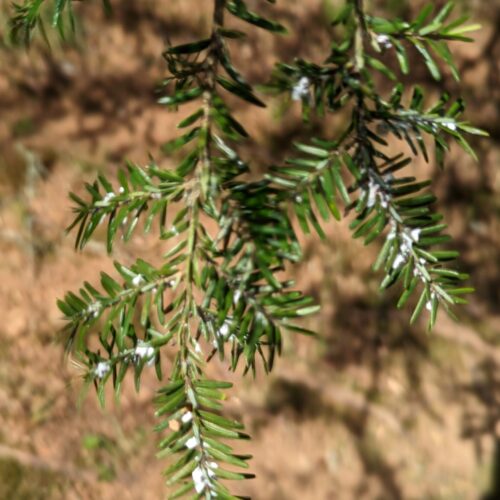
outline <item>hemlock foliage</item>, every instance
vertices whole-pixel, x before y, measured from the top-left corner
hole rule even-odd
[[[418,52],[433,78],[439,81],[444,67],[458,80],[459,74],[448,45],[451,41],[470,41],[466,34],[478,26],[466,25],[467,17],[452,17],[452,2],[437,11],[426,5],[412,22],[374,17],[365,11],[362,0],[347,0],[333,22],[332,43],[322,65],[301,59],[277,64],[266,91],[301,103],[304,118],[343,111],[351,117],[338,137],[311,139],[309,144],[296,144],[297,154],[278,166],[271,166],[262,180],[248,180],[249,164],[238,155],[237,144],[249,136],[226,102],[227,93],[258,107],[265,104],[232,62],[231,49],[246,34],[230,27],[232,17],[281,36],[285,27],[250,10],[244,0],[214,0],[212,30],[204,39],[167,48],[163,54],[169,72],[159,104],[174,110],[189,102],[191,113],[179,123],[180,136],[164,146],[164,152],[183,151],[184,157],[173,170],[161,168],[153,161],[143,167],[129,162],[113,182],[101,175],[85,188],[89,194],[83,199],[71,193],[76,218],[70,227],[76,234],[76,249],[83,249],[101,223],[107,224],[107,248],[110,253],[118,236],[127,242],[139,228],[149,232],[153,227],[170,246],[159,269],[141,259],[128,267],[116,261],[115,277],[102,273],[99,287],[86,282],[77,293],[69,292],[58,304],[67,321],[67,347],[85,367],[87,384],[94,384],[103,404],[105,383],[112,383],[118,397],[126,372],[133,371],[138,389],[144,366],[153,364],[161,380],[161,348],[172,345],[177,353],[170,372],[156,399],[161,457],[170,457],[166,475],[172,499],[190,495],[194,498],[235,498],[227,488],[227,480],[252,478],[247,472],[249,456],[236,454],[226,441],[248,439],[241,424],[222,416],[223,401],[231,383],[207,379],[204,366],[215,356],[229,360],[230,369],[255,372],[258,364],[271,371],[285,331],[313,334],[295,321],[318,310],[312,299],[294,288],[294,283],[283,279],[283,271],[303,258],[293,222],[306,234],[313,231],[325,239],[324,222],[352,213],[353,238],[362,238],[366,244],[381,240],[381,250],[373,268],[382,274],[381,289],[397,284],[401,291],[398,308],[414,297],[413,323],[427,308],[429,328],[434,325],[438,311],[465,302],[467,276],[451,266],[458,253],[442,246],[450,240],[441,216],[432,209],[435,199],[428,189],[431,181],[417,180],[410,168],[417,155],[430,162],[429,143],[440,166],[452,141],[474,156],[467,135],[487,135],[461,119],[465,104],[445,94],[436,102],[428,105],[422,88],[408,88],[399,80],[410,72],[409,50]],[[36,29],[45,34],[43,19],[50,17],[62,36],[74,23],[71,0],[27,0],[13,4],[11,40],[29,44]],[[404,142],[401,154],[388,153],[389,136]],[[100,349],[90,351],[89,336],[97,330]],[[396,58],[400,73],[386,65],[387,56]],[[393,88],[389,95],[378,90],[382,84]],[[103,0],[103,7],[109,12],[110,2]]]

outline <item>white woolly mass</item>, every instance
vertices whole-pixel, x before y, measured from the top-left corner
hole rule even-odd
[[[182,416],[181,421],[183,423],[188,423],[193,419],[193,415],[192,412],[188,411]]]
[[[194,469],[192,473],[192,477],[194,484],[195,489],[198,494],[202,493],[206,487],[210,485],[209,479],[206,473],[201,466],[199,466]]]
[[[392,266],[394,268],[392,269],[397,269],[403,264],[406,262],[406,258],[403,254],[399,253],[395,259]]]
[[[310,82],[309,78],[303,75],[292,90],[292,100],[298,101],[308,96],[309,96],[309,92]]]
[[[397,224],[394,219],[391,219],[390,222],[390,227],[391,227],[390,231],[387,236],[387,240],[390,240],[388,241],[395,239],[397,236]]]
[[[378,199],[380,200],[380,204],[381,208],[386,209],[389,207],[391,196],[383,190],[381,185],[374,180],[374,179],[370,177],[367,190],[364,190],[365,195],[367,194],[367,208],[372,208],[376,204]]]
[[[410,232],[406,231],[403,231],[401,235],[403,242],[401,248],[404,252],[408,252],[412,249],[414,241],[412,237]]]
[[[450,130],[455,131],[457,130],[457,126],[455,122],[450,120],[448,121],[446,121],[442,122],[442,126],[443,126],[449,129]]]
[[[233,297],[233,301],[234,305],[236,305],[238,304],[242,294],[240,290],[236,290],[234,293]]]
[[[102,202],[108,203],[106,202],[108,202],[115,197],[115,193],[113,192],[107,192],[105,196],[103,197]]]
[[[402,243],[401,244],[399,253],[393,262],[392,269],[397,269],[403,264],[407,261],[412,251],[414,243],[416,243],[420,240],[421,229],[417,228],[412,230],[405,229],[401,234]],[[393,227],[387,238],[390,239],[394,239],[396,236],[396,230],[394,226]],[[421,275],[420,271],[415,267],[414,273],[415,277]],[[424,278],[423,274],[422,276],[423,280]]]
[[[377,183],[372,179],[370,178],[369,182],[368,191],[368,195],[367,208],[371,208],[375,205],[377,200],[377,196],[379,192],[379,187]]]
[[[144,281],[144,279],[142,275],[141,274],[137,274],[132,280],[132,284],[137,287],[138,286],[140,286]]]
[[[379,34],[376,38],[377,41],[379,45],[381,45],[383,48],[388,49],[392,47],[392,43],[389,37],[390,36],[388,36],[384,34]]]
[[[410,232],[410,236],[414,242],[418,242],[420,237],[421,231],[421,229],[420,229],[416,228],[418,229],[414,229]]]
[[[101,302],[97,301],[89,305],[89,306],[87,309],[87,313],[93,315],[93,317],[97,317],[102,307],[102,306]]]
[[[414,276],[420,278],[424,283],[428,281],[428,280],[425,274],[417,267],[415,267],[413,271]],[[420,259],[420,263],[421,265],[425,265],[426,261],[424,260],[423,264],[421,261],[423,259]]]
[[[144,359],[147,361],[147,365],[150,366],[154,364],[155,360],[154,358],[155,354],[155,349],[147,343],[141,343],[136,346],[134,351],[134,355],[138,359]]]
[[[105,361],[100,361],[94,369],[94,374],[97,378],[101,379],[104,378],[106,374],[110,371],[111,367],[109,362]]]
[[[219,467],[215,462],[210,462],[204,467],[200,465],[194,469],[192,473],[192,477],[194,484],[195,489],[198,494],[202,493],[205,489],[211,485],[211,479],[215,477],[215,472],[213,471]],[[210,497],[214,498],[218,495],[214,492],[210,492]]]
[[[218,332],[217,332],[219,336],[225,337],[229,334],[230,328],[230,323],[226,321],[225,321],[221,327],[219,328]]]
[[[426,302],[426,309],[430,312],[432,312],[433,302],[434,301],[436,297],[436,293],[434,292],[432,292],[430,296],[430,300]]]
[[[185,444],[186,448],[190,449],[194,449],[195,448],[200,444],[198,440],[195,436],[194,436],[187,440],[187,441]]]

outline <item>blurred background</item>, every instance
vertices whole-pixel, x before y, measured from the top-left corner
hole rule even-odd
[[[431,176],[457,248],[462,252],[461,264],[477,291],[468,306],[460,310],[459,324],[441,315],[434,333],[428,334],[423,323],[409,328],[409,310],[395,310],[396,293],[379,294],[379,277],[369,269],[378,250],[352,241],[346,222],[328,224],[329,242],[304,241],[306,260],[291,271],[299,286],[316,297],[323,309],[308,325],[320,333],[320,340],[287,337],[284,354],[272,376],[254,379],[232,376],[237,386],[229,400],[227,412],[242,418],[254,439],[243,448],[254,455],[252,467],[258,478],[238,487],[257,500],[500,499],[500,179],[500,0],[457,0],[457,7],[482,24],[473,44],[453,46],[463,78],[460,88],[448,74],[441,83],[432,82],[418,57],[413,58],[412,81],[426,87],[431,101],[444,90],[468,100],[467,119],[490,132],[492,139],[477,141],[478,163],[453,147],[444,171],[416,162],[417,177]],[[147,372],[139,395],[127,383],[120,407],[112,401],[101,411],[92,392],[78,409],[79,372],[62,358],[62,346],[55,341],[62,322],[54,301],[86,279],[95,283],[101,270],[112,271],[112,263],[99,236],[81,255],[73,252],[73,238],[63,233],[71,218],[68,190],[82,193],[82,185],[101,171],[112,177],[126,158],[144,164],[151,152],[163,166],[173,165],[174,159],[161,155],[161,144],[175,136],[179,116],[156,105],[158,84],[166,73],[161,54],[167,36],[176,43],[197,39],[207,32],[211,2],[180,0],[120,0],[111,19],[104,19],[97,1],[77,4],[80,23],[76,40],[62,44],[50,33],[52,49],[37,41],[28,52],[0,45],[0,499],[161,499],[166,495],[161,471],[164,464],[156,460],[152,398],[159,383]],[[290,27],[290,35],[279,38],[244,27],[251,35],[248,41],[232,46],[236,64],[253,83],[265,82],[275,61],[304,56],[320,62],[327,50],[330,33],[329,21],[341,0],[281,0],[275,6],[249,1]],[[319,121],[304,125],[296,108],[286,112],[281,102],[269,99],[267,110],[259,111],[235,101],[236,115],[254,137],[242,147],[242,156],[250,160],[256,174],[270,161],[279,162],[292,151],[291,142],[316,134],[329,138],[336,133],[335,121],[323,129]],[[138,235],[129,246],[116,248],[115,256],[126,263],[138,256],[153,260],[164,251],[163,242]],[[368,1],[373,12],[410,19],[424,3],[419,0]],[[0,40],[5,36],[6,13],[10,0],[0,0]],[[226,377],[226,365],[213,361],[211,373]]]

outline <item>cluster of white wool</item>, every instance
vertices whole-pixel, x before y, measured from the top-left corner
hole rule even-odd
[[[97,301],[90,304],[87,309],[87,313],[95,318],[98,316],[102,308],[102,305],[100,301]]]
[[[392,265],[393,269],[398,269],[405,263],[406,263],[412,251],[413,245],[419,241],[421,233],[421,228],[410,229],[404,228],[399,234],[402,241],[398,254],[394,260]],[[416,262],[413,272],[414,276],[420,278],[424,283],[428,283],[428,275],[421,268],[427,264],[426,258],[420,257]],[[397,223],[393,220],[391,220],[391,230],[387,237],[388,240],[392,240],[398,237]],[[430,297],[425,306],[428,311],[432,311],[433,303],[437,296],[436,292],[432,290]]]
[[[200,464],[194,469],[192,473],[192,477],[194,484],[195,489],[198,494],[200,494],[206,490],[206,489],[211,487],[212,480],[216,475],[215,471],[218,467],[218,464],[214,462],[209,462],[204,465]],[[209,498],[216,498],[217,494],[214,492],[209,492]]]
[[[380,200],[380,206],[385,209],[387,209],[389,205],[391,199],[390,194],[385,191],[377,181],[376,181],[370,176],[369,180],[367,192],[367,208],[371,208],[376,205],[377,200]],[[364,192],[366,193],[366,189]]]
[[[395,220],[391,218],[390,223],[391,229],[387,236],[387,240],[392,240],[396,238],[397,236],[397,224]]]
[[[413,273],[414,273],[414,276],[418,277],[424,282],[426,282],[428,280],[425,274],[420,270],[418,266],[416,266]],[[419,261],[418,261],[420,265],[425,266],[427,262],[424,258],[420,258]]]
[[[417,228],[410,230],[405,228],[404,230],[400,232],[401,242],[398,254],[394,260],[392,265],[393,269],[397,269],[401,267],[405,263],[406,263],[412,251],[413,244],[418,242],[420,237],[421,230]]]
[[[100,379],[104,378],[109,371],[110,371],[111,367],[110,363],[107,361],[100,361],[96,366],[94,369],[94,374],[96,378]]]
[[[132,357],[133,362],[136,364],[142,360],[146,360],[146,364],[149,366],[153,365],[155,361],[155,350],[152,346],[145,342],[139,342],[135,348]]]
[[[233,299],[233,304],[236,305],[238,304],[241,298],[242,294],[241,290],[237,290],[234,292]]]
[[[442,122],[441,123],[442,126],[447,128],[452,131],[456,131],[457,129],[457,125],[455,121],[453,120],[446,120]]]
[[[190,450],[191,450],[199,446],[201,444],[196,436],[193,436],[187,440],[184,446]]]
[[[193,418],[193,413],[190,411],[186,411],[186,412],[181,418],[181,422],[185,424],[190,422]]]
[[[102,198],[102,202],[107,203],[116,196],[114,192],[107,192],[105,196]]]
[[[299,79],[299,80],[293,88],[292,91],[292,100],[299,101],[309,96],[310,81],[308,77],[304,76]]]
[[[203,354],[203,350],[199,342],[195,341],[194,347],[195,349],[195,353],[199,354]]]
[[[131,355],[125,358],[126,361],[130,361],[135,364],[138,364],[141,360],[145,360],[147,365],[150,366],[154,364],[155,360],[155,350],[152,346],[145,342],[140,341],[133,351]],[[110,370],[111,369],[111,365],[110,361],[101,361],[93,368],[93,375],[98,379],[103,379]]]
[[[392,44],[391,40],[389,36],[385,34],[379,34],[376,38],[377,43],[385,49],[389,49],[392,48]]]
[[[222,336],[224,338],[229,334],[231,326],[231,322],[229,320],[225,320],[224,322],[218,330],[217,333],[218,336]]]
[[[137,287],[139,286],[145,281],[144,278],[141,274],[137,274],[132,280],[132,284]]]
[[[410,120],[417,125],[421,125],[428,126],[432,129],[433,133],[439,133],[439,127],[446,128],[451,131],[456,131],[458,127],[457,123],[454,119],[449,117],[445,118],[434,118],[418,116],[413,116],[411,113],[407,116],[412,119]],[[406,122],[400,122],[397,127],[409,129],[412,125]],[[402,112],[399,113],[402,115]]]
[[[214,471],[218,468],[218,464],[215,462],[209,462],[201,463],[199,456],[197,459],[200,463],[192,472],[192,477],[195,489],[198,494],[203,492],[212,486],[212,480],[216,475]],[[187,449],[192,450],[196,448],[201,444],[197,436],[192,436],[186,441],[185,446]],[[191,421],[193,417],[192,413],[188,410],[181,419],[182,423],[187,423]],[[209,491],[210,498],[214,498],[218,495],[215,492]]]
[[[211,344],[216,348],[219,346],[217,340],[220,339],[223,341],[230,340],[234,342],[237,338],[234,333],[230,333],[232,324],[230,320],[226,319],[216,332],[216,337]]]
[[[436,292],[432,291],[430,295],[430,300],[427,301],[426,305],[426,309],[431,312],[432,311],[433,303],[433,302],[436,298],[437,297]]]

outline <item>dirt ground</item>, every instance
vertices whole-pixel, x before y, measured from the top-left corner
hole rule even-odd
[[[377,250],[352,241],[346,222],[328,225],[329,242],[306,241],[306,260],[292,272],[299,286],[316,297],[323,309],[308,325],[320,332],[320,339],[287,338],[284,355],[272,376],[245,379],[226,373],[227,367],[214,361],[211,372],[233,379],[236,384],[227,411],[242,418],[254,439],[243,448],[254,455],[251,468],[258,478],[236,487],[256,500],[455,500],[500,499],[500,171],[500,1],[458,2],[484,25],[473,45],[454,47],[463,76],[462,91],[469,103],[467,118],[490,133],[492,138],[475,143],[480,157],[478,164],[454,148],[444,171],[419,164],[419,176],[431,175],[457,247],[462,251],[462,264],[477,291],[469,305],[460,311],[460,324],[442,316],[434,332],[428,335],[424,324],[408,327],[409,311],[396,311],[394,293],[382,295],[377,291],[379,277],[369,269]],[[166,167],[173,161],[160,153],[161,144],[175,135],[179,116],[156,105],[158,83],[166,72],[160,56],[166,37],[178,42],[194,39],[206,31],[209,2],[122,0],[111,19],[104,19],[96,2],[78,6],[85,35],[76,44],[52,42],[52,51],[37,42],[28,53],[0,45],[0,420],[0,500],[112,499],[151,500],[164,498],[166,491],[161,473],[164,464],[155,458],[157,436],[150,431],[155,423],[151,401],[159,382],[147,373],[140,394],[127,384],[120,407],[112,401],[101,411],[92,392],[78,408],[79,369],[64,360],[56,335],[62,323],[54,301],[68,290],[76,290],[84,279],[95,283],[101,270],[112,272],[112,260],[106,254],[101,234],[83,253],[74,253],[72,237],[63,233],[71,218],[68,191],[82,192],[82,184],[101,171],[112,176],[128,157],[141,164],[151,152]],[[266,34],[252,34],[248,42],[235,46],[236,63],[253,82],[264,82],[276,58],[289,60],[298,55],[320,59],[328,42],[329,2],[320,0],[282,0],[274,6],[255,1],[293,29],[292,34],[279,40]],[[268,99],[269,109],[257,112],[237,102],[237,114],[254,138],[241,149],[257,172],[269,161],[278,161],[291,151],[291,142],[320,130],[319,124],[303,125],[294,111],[281,117],[279,104]],[[129,245],[116,248],[115,257],[123,261],[160,254],[164,243],[138,235]],[[459,89],[449,76],[439,86],[429,81],[426,71],[415,60],[415,81],[436,94],[444,88],[455,95]],[[387,7],[406,17],[423,2],[378,2],[372,8]],[[335,129],[321,132],[331,137]]]

